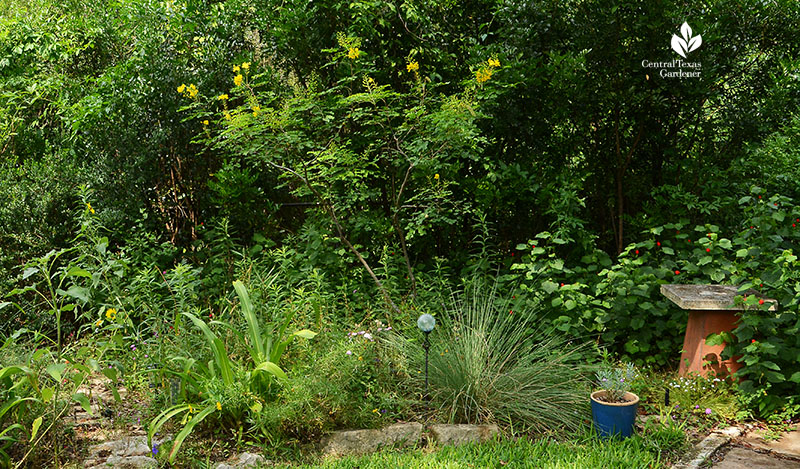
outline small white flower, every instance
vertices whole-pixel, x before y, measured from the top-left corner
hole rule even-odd
[[[368,340],[372,340],[373,336],[369,333],[365,333],[364,336],[364,338]]]

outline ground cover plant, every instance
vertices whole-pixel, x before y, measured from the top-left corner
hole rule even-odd
[[[715,426],[757,417],[777,428],[800,417],[800,337],[798,162],[800,85],[799,3],[744,0],[629,2],[609,0],[527,2],[490,0],[455,5],[449,0],[402,3],[383,1],[100,1],[0,1],[0,343],[0,466],[53,467],[80,462],[92,435],[79,420],[91,418],[102,431],[133,430],[149,434],[152,455],[165,465],[195,467],[250,448],[278,460],[313,463],[313,442],[335,429],[377,427],[397,421],[498,423],[512,440],[465,448],[380,454],[373,459],[347,459],[327,465],[432,465],[507,458],[509,465],[530,454],[569,467],[608,458],[623,467],[665,464],[684,433],[696,435]],[[658,292],[663,283],[735,284],[742,309],[736,330],[706,337],[743,365],[734,378],[675,376],[687,316]],[[645,411],[663,421],[630,440],[605,445],[586,435],[590,384],[599,363],[614,366],[630,361],[643,373],[631,385]],[[703,40],[690,58],[703,64],[700,78],[689,80],[664,77],[642,63],[676,59],[668,39],[686,22]],[[430,335],[429,390],[424,388],[422,336],[414,324],[423,312],[435,316],[439,325]],[[107,389],[104,402],[92,390]]]

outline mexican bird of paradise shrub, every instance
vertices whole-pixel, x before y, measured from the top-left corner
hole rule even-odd
[[[469,77],[461,93],[443,94],[430,81],[424,65],[410,55],[396,72],[407,79],[400,90],[377,81],[375,65],[358,38],[338,34],[339,48],[327,50],[338,80],[329,88],[323,90],[314,76],[294,79],[265,63],[245,62],[233,66],[230,91],[207,100],[198,95],[188,107],[195,112],[192,118],[208,123],[207,144],[242,166],[279,177],[286,191],[299,201],[311,201],[319,208],[306,213],[316,224],[322,243],[308,253],[310,262],[325,262],[324,252],[336,251],[341,263],[331,267],[341,271],[355,265],[365,270],[390,308],[399,311],[376,271],[374,258],[391,245],[404,260],[401,290],[416,296],[415,258],[426,254],[415,249],[419,240],[440,227],[459,228],[474,215],[466,198],[452,196],[460,189],[456,176],[478,162],[485,140],[475,124],[480,115],[476,96],[482,86],[502,68],[499,59],[494,57],[480,66],[480,79]]]
[[[675,283],[718,284],[737,285],[741,293],[735,301],[747,305],[733,334],[711,335],[708,343],[727,343],[723,358],[740,355],[743,366],[737,373],[743,396],[759,414],[765,415],[780,409],[795,414],[800,411],[800,394],[796,391],[800,378],[800,320],[798,316],[800,273],[796,252],[800,238],[800,208],[785,196],[766,194],[761,188],[753,187],[750,194],[737,200],[743,215],[739,231],[723,233],[717,225],[689,225],[687,221],[666,224],[643,231],[641,241],[628,245],[615,262],[599,250],[585,255],[577,265],[568,265],[556,254],[565,241],[548,232],[540,233],[526,243],[517,246],[517,250],[525,253],[511,269],[521,274],[518,302],[544,302],[551,307],[549,318],[560,330],[575,336],[593,335],[599,343],[618,351],[622,359],[660,367],[677,366],[688,315],[660,294],[660,285]],[[751,289],[778,301],[777,312],[768,311],[770,303],[746,292]]]

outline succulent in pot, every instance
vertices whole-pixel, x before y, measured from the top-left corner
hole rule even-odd
[[[631,385],[637,374],[634,365],[629,363],[621,367],[605,368],[597,373],[597,381],[601,389],[591,394],[591,404],[594,427],[599,435],[605,438],[613,436],[629,437],[632,433],[638,408],[639,397],[630,391]]]

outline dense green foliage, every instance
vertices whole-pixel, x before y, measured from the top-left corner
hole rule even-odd
[[[784,419],[800,414],[800,300],[798,259],[800,176],[800,4],[790,0],[628,1],[615,0],[479,1],[307,1],[0,0],[0,289],[0,463],[58,464],[75,431],[62,418],[75,404],[90,408],[83,386],[102,375],[115,392],[120,384],[154,403],[143,417],[151,437],[162,428],[175,429],[174,446],[161,455],[178,462],[183,438],[222,431],[240,446],[292,442],[291,449],[336,427],[373,426],[397,419],[487,420],[538,432],[581,426],[560,404],[576,407],[592,367],[569,370],[572,361],[596,362],[600,354],[665,371],[676,367],[687,315],[658,293],[664,283],[721,283],[739,286],[744,307],[737,330],[707,338],[744,364],[731,388],[754,415]],[[668,39],[685,20],[703,42],[688,58],[703,64],[699,79],[667,78],[642,63],[675,60]],[[416,315],[430,311],[444,326],[433,335],[432,409],[424,405]],[[470,292],[476,283],[496,285],[477,309],[450,299]],[[733,417],[731,397],[685,394],[680,402],[717,397],[720,419]],[[772,311],[751,290],[778,302]],[[542,376],[530,386],[521,377]]]

